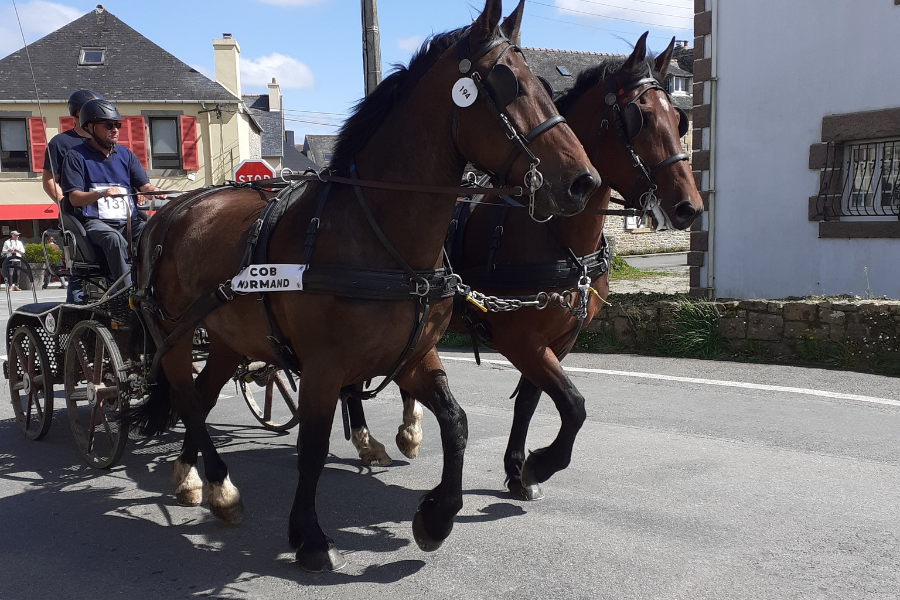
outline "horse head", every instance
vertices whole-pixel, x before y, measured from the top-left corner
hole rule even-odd
[[[600,184],[600,179],[578,139],[560,115],[543,85],[531,70],[517,44],[524,5],[524,0],[499,27],[501,0],[487,0],[484,10],[450,53],[456,52],[449,62],[459,71],[454,93],[453,133],[459,152],[479,169],[492,174],[496,183],[524,186],[533,219],[543,219],[555,215],[572,215],[581,211]]]
[[[663,85],[674,47],[674,37],[667,49],[654,60],[647,57],[646,40],[648,33],[643,33],[632,52],[617,68],[609,64],[600,65],[583,73],[571,92],[559,100],[557,104],[585,144],[585,148],[606,184],[623,195],[627,206],[646,212],[653,211],[657,217],[679,229],[685,229],[703,212],[703,203],[681,143],[689,125],[687,115],[673,104]]]

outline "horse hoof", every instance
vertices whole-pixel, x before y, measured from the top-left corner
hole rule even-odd
[[[338,571],[346,566],[347,562],[333,544],[329,543],[327,550],[323,550],[311,552],[305,552],[297,551],[296,558],[300,566],[304,571],[317,573],[322,572]]]
[[[544,495],[539,484],[535,483],[525,486],[520,480],[510,480],[507,485],[508,488],[511,495],[514,499],[526,501],[534,501],[543,499]]]
[[[244,511],[242,501],[238,489],[230,482],[230,478],[226,476],[222,484],[217,485],[207,482],[207,494],[209,506],[211,511],[217,519],[228,525],[238,525],[242,520]]]
[[[202,502],[202,488],[198,489],[180,489],[176,491],[175,496],[177,503],[182,506],[192,507],[199,506]]]
[[[387,455],[385,447],[373,437],[369,434],[368,430],[363,428],[352,431],[351,440],[358,452],[361,462],[365,466],[388,466],[392,464],[392,459]]]
[[[440,548],[443,543],[444,539],[438,540],[433,538],[427,533],[421,511],[417,511],[414,517],[412,527],[415,540],[420,549],[426,552],[432,552]]]
[[[196,466],[183,463],[177,459],[173,464],[172,483],[176,486],[175,495],[176,501],[179,505],[186,506],[199,506],[202,501],[202,495],[203,483],[199,476]]]
[[[396,437],[396,443],[398,448],[404,456],[410,459],[414,459],[417,457],[420,447],[420,443],[412,442],[403,433],[399,433]]]

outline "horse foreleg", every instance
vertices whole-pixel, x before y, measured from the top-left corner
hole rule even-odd
[[[351,441],[356,449],[363,465],[368,466],[389,466],[393,461],[386,452],[385,446],[376,440],[368,429],[361,400],[357,397],[351,395],[346,398],[351,431]]]
[[[462,507],[462,473],[464,454],[468,436],[467,419],[465,413],[455,400],[450,390],[445,372],[436,351],[432,349],[426,357],[396,380],[399,385],[435,414],[440,428],[443,452],[443,470],[440,484],[423,497],[413,520],[413,533],[419,547],[425,551],[433,551],[439,548],[452,530],[454,517]]]
[[[304,570],[315,572],[338,570],[346,565],[346,561],[336,548],[333,541],[325,535],[319,524],[315,505],[317,484],[323,470],[329,447],[329,439],[340,386],[319,380],[314,376],[319,370],[305,366],[302,378],[298,405],[299,423],[297,451],[298,482],[289,522],[289,542],[296,552],[297,561]]]
[[[516,391],[513,420],[508,443],[504,457],[504,464],[506,475],[506,485],[513,497],[523,500],[537,500],[543,497],[539,483],[534,482],[527,486],[523,485],[521,477],[522,469],[526,459],[525,452],[525,447],[529,425],[538,404],[542,391],[522,375]]]
[[[401,389],[401,395],[403,402],[403,422],[398,428],[398,432],[396,436],[396,443],[401,452],[408,458],[412,459],[416,457],[419,451],[423,437],[421,425],[423,414],[423,409],[419,402],[407,392]]]
[[[549,446],[533,451],[525,461],[521,471],[521,484],[526,489],[546,481],[555,473],[567,467],[571,460],[574,445],[577,434],[586,419],[585,402],[583,397],[568,377],[551,349],[546,347],[544,354],[534,357],[530,360],[518,361],[510,357],[515,366],[532,382],[550,396],[559,412],[561,423],[560,429],[556,437]]]

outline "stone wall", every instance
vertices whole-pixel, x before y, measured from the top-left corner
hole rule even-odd
[[[900,361],[900,300],[809,300],[787,301],[746,300],[708,303],[708,307],[718,314],[718,333],[725,351],[786,360],[814,358],[815,354],[834,355],[850,366],[863,366],[868,362],[889,360]],[[659,332],[674,332],[680,304],[674,301],[645,301],[638,294],[632,302],[625,296],[610,296],[613,305],[604,307],[587,330],[614,336],[615,342],[624,351],[653,352],[651,345],[660,339]]]
[[[624,216],[607,216],[604,226],[604,234],[609,242],[613,254],[621,255],[644,254],[688,251],[690,243],[689,231],[667,230],[657,232],[647,228],[627,230],[624,226]]]

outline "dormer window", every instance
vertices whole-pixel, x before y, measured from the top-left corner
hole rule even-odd
[[[670,78],[670,93],[675,94],[687,94],[691,93],[692,79],[691,77],[674,76]]]
[[[84,66],[90,66],[103,65],[105,61],[105,48],[95,48],[83,47],[80,52],[79,65]]]

